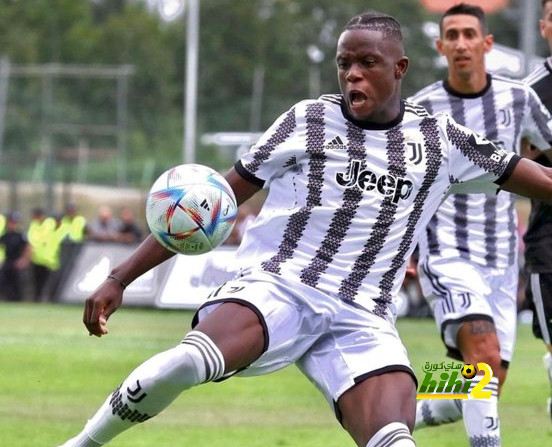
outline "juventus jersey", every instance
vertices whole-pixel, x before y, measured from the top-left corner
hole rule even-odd
[[[238,252],[242,269],[258,268],[275,275],[281,275],[289,281],[294,279],[340,299],[354,302],[383,316],[400,289],[405,273],[405,264],[425,227],[447,193],[452,190],[496,192],[498,184],[508,177],[519,158],[493,145],[455,122],[446,113],[430,117],[425,108],[402,102],[400,115],[387,125],[358,123],[348,116],[340,95],[324,95],[320,99],[300,102],[278,118],[253,147],[235,165],[236,171],[246,179],[269,189],[263,208],[255,221],[246,231]]]
[[[524,236],[525,248],[525,260],[528,270],[532,272],[545,273],[552,273],[552,206],[544,202],[532,200],[531,211],[527,230]],[[535,91],[551,114],[552,112],[552,57],[548,57],[544,63],[527,76],[525,80]],[[544,154],[539,156],[535,161],[552,168],[552,163],[548,157]]]
[[[519,153],[522,137],[528,137],[534,145],[540,148],[549,147],[552,140],[552,123],[549,115],[535,92],[521,82],[494,75],[488,75],[487,86],[481,93],[466,95],[453,91],[446,81],[439,81],[423,89],[409,100],[425,107],[430,113],[443,112],[449,113],[455,121],[469,128],[495,143],[505,151]],[[503,268],[517,263],[517,218],[515,210],[515,197],[510,193],[503,191],[497,194],[454,194],[447,198],[432,219],[420,242],[420,257],[432,259],[443,258],[461,258],[481,266]]]

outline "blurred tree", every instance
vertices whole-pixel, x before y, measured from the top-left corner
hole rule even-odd
[[[261,64],[264,69],[264,91],[261,126],[262,130],[296,101],[309,96],[309,70],[313,64],[307,53],[309,46],[315,46],[323,57],[316,67],[320,74],[320,91],[325,94],[338,91],[334,57],[337,39],[346,22],[354,15],[367,10],[366,1],[352,0],[337,3],[333,0],[259,0],[247,2],[236,2],[232,0],[201,0],[201,27],[200,108],[203,126],[209,125],[202,119],[206,116],[213,125],[215,118],[218,122],[218,130],[249,129],[255,68]],[[407,52],[411,59],[410,73],[404,83],[405,93],[412,92],[433,79],[431,71],[426,70],[435,55],[431,41],[423,34],[421,25],[429,16],[415,3],[410,0],[373,0],[368,7],[394,15],[403,25]],[[233,113],[224,113],[224,108],[229,106]]]
[[[423,22],[438,18],[424,11],[418,3],[410,0],[335,1],[330,0],[201,0],[198,93],[198,136],[205,132],[262,130],[295,102],[308,96],[315,89],[321,93],[338,92],[334,58],[337,37],[349,18],[368,9],[374,9],[394,15],[402,23],[407,54],[412,62],[403,86],[403,95],[407,96],[437,78],[441,74],[431,68],[436,54],[434,45],[422,31]],[[132,64],[136,70],[129,87],[128,152],[130,181],[139,182],[143,177],[143,167],[147,159],[154,164],[153,175],[181,161],[182,148],[186,39],[186,16],[167,22],[144,0],[5,0],[0,9],[0,47],[12,64]],[[31,163],[41,153],[40,126],[46,112],[42,109],[43,85],[38,78],[14,79],[10,80],[4,151],[21,155],[22,162]],[[98,124],[114,123],[116,91],[113,81],[81,79],[58,79],[53,86],[53,109],[47,113],[58,121]],[[197,161],[219,167],[226,167],[233,161],[220,151],[199,146]],[[97,173],[89,172],[89,177],[105,183],[114,182],[112,162],[97,163]],[[495,15],[493,25],[500,36],[514,33],[512,19]],[[65,136],[53,142],[59,147],[76,148],[83,136]],[[91,150],[115,145],[107,139],[87,137]]]

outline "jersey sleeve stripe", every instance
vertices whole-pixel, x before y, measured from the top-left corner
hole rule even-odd
[[[511,176],[515,167],[519,162],[522,158],[516,154],[513,154],[506,167],[506,168],[502,174],[495,182],[496,184],[501,185]]]
[[[265,181],[261,179],[260,179],[248,171],[243,165],[240,159],[235,163],[234,167],[237,173],[243,178],[247,181],[261,188],[264,186]]]

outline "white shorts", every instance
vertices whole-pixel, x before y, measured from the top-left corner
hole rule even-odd
[[[462,360],[456,341],[461,322],[477,319],[487,319],[494,322],[500,344],[501,356],[506,366],[512,359],[516,335],[517,317],[518,267],[514,265],[505,269],[482,268],[462,260],[454,261],[442,259],[429,261],[421,261],[418,266],[419,278],[423,293],[432,308],[436,322],[449,355],[454,358]]]
[[[266,343],[264,353],[247,368],[235,374],[239,376],[262,375],[285,367],[293,363],[318,387],[333,408],[339,397],[347,390],[364,379],[390,371],[407,371],[416,380],[405,349],[399,337],[394,324],[362,308],[332,297],[303,284],[291,283],[276,275],[257,271],[228,282],[212,293],[208,300],[200,307],[194,319],[193,326],[223,302],[237,302],[247,306],[257,313],[264,328]]]

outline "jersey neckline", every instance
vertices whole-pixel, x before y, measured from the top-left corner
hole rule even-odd
[[[443,80],[443,88],[450,94],[460,98],[466,98],[468,99],[473,98],[477,98],[482,96],[491,88],[492,82],[492,78],[490,74],[486,73],[487,82],[485,87],[481,91],[474,93],[462,93],[455,90],[451,87],[447,79]]]
[[[340,107],[343,115],[347,120],[351,122],[358,127],[368,130],[385,130],[390,129],[394,127],[402,122],[404,116],[405,108],[404,101],[400,99],[400,109],[399,113],[396,118],[386,123],[376,123],[374,122],[357,120],[349,114],[343,96],[341,96]]]

